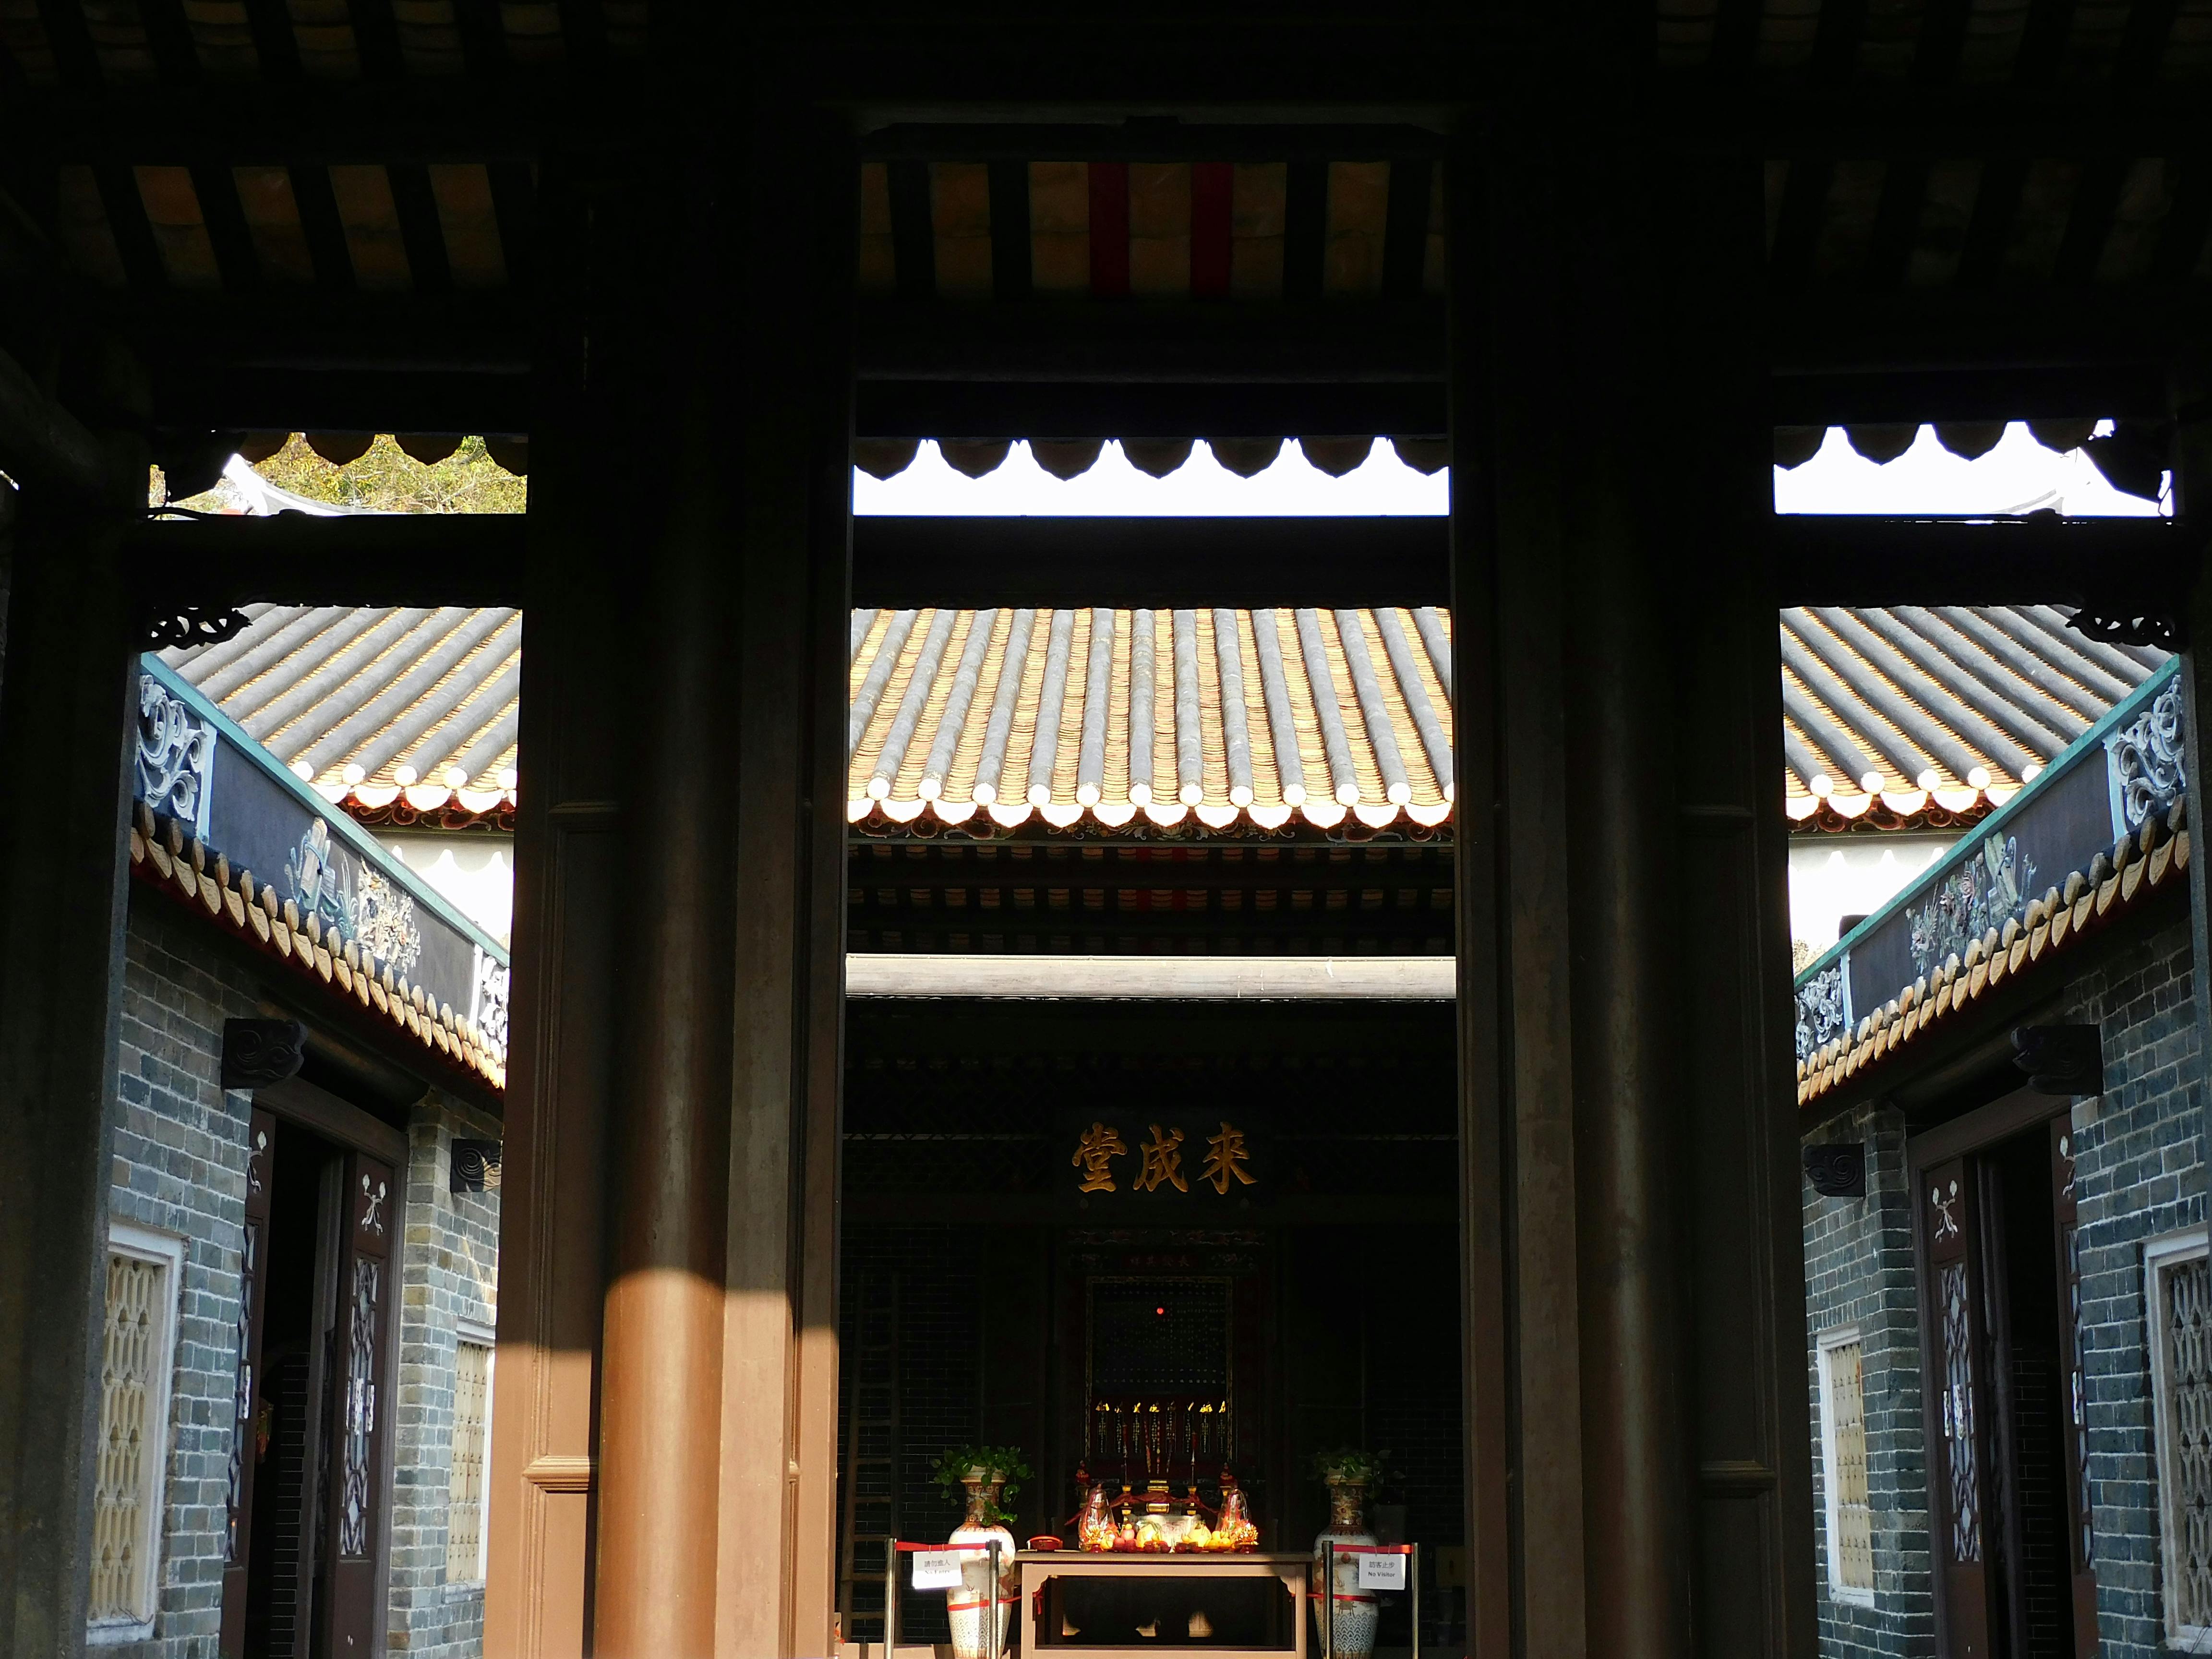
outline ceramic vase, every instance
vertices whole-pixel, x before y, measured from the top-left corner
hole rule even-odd
[[[1364,1481],[1328,1479],[1331,1505],[1330,1524],[1316,1537],[1310,1581],[1317,1591],[1311,1601],[1316,1628],[1316,1652],[1330,1651],[1334,1659],[1369,1659],[1374,1651],[1379,1619],[1376,1592],[1358,1587],[1358,1555],[1336,1554],[1334,1559],[1334,1580],[1326,1600],[1321,1590],[1323,1582],[1323,1546],[1372,1545],[1377,1541],[1366,1527],[1364,1513],[1366,1486]],[[1333,1600],[1333,1640],[1329,1624]]]
[[[1000,1546],[998,1584],[992,1585],[988,1550],[963,1552],[961,1588],[947,1593],[951,1641],[954,1659],[994,1659],[1006,1655],[1009,1626],[1018,1595],[1019,1577],[1014,1540],[1006,1527],[985,1520],[988,1509],[995,1509],[1004,1481],[986,1480],[984,1471],[976,1469],[965,1478],[966,1516],[947,1541],[957,1545],[987,1545],[995,1539]],[[994,1644],[990,1617],[995,1612],[996,1641]]]

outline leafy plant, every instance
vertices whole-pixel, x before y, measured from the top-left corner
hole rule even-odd
[[[1346,1446],[1316,1453],[1313,1462],[1317,1476],[1324,1481],[1363,1482],[1371,1486],[1382,1480],[1388,1470],[1390,1455],[1387,1450],[1371,1453],[1358,1448]]]
[[[1020,1482],[1034,1476],[1018,1448],[973,1445],[950,1449],[937,1460],[932,1476],[955,1504],[965,1504],[965,1480],[978,1468],[983,1470],[983,1514],[986,1523],[1000,1524],[1014,1519],[1012,1511],[1001,1508],[988,1489],[993,1480],[1004,1481],[997,1498],[1009,1501],[1019,1494]]]

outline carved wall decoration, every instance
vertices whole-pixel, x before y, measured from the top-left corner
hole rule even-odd
[[[1846,957],[1813,975],[1796,992],[1796,1053],[1800,1062],[1806,1061],[1825,1044],[1844,1034],[1851,1024]]]
[[[2021,912],[2033,890],[2037,872],[2033,860],[2021,853],[2016,837],[1993,834],[1984,840],[1977,852],[1938,884],[1922,907],[1907,911],[1911,921],[1910,947],[1917,971],[1925,975],[1954,954],[1964,952],[1969,944]]]
[[[1966,1264],[1960,1260],[1942,1267],[1940,1287],[1945,1383],[1942,1410],[1950,1497],[1951,1548],[1954,1559],[1961,1562],[1979,1561],[1982,1553],[1978,1513],[1978,1468],[1973,1430],[1975,1409]]]
[[[197,834],[205,836],[216,730],[152,676],[141,674],[139,686],[139,708],[134,770],[134,793],[157,813],[193,825]]]
[[[2100,1031],[2094,1024],[2017,1027],[2012,1034],[2015,1066],[2028,1075],[2029,1089],[2042,1094],[2072,1097],[2091,1096],[2102,1093]]]
[[[383,1263],[362,1257],[356,1261],[349,1323],[338,1548],[341,1554],[356,1557],[367,1555],[369,1547],[371,1455],[377,1403],[374,1365]]]
[[[389,1195],[389,1184],[365,1172],[360,1177],[362,1200],[357,1225],[361,1234],[378,1238],[383,1237],[386,1230],[386,1204]]]
[[[1948,1194],[1942,1188],[1930,1188],[1930,1203],[1936,1212],[1936,1238],[1938,1242],[1960,1235],[1961,1229],[1957,1212],[1960,1200],[1959,1185],[1955,1180],[1948,1184]]]
[[[456,1139],[452,1143],[448,1189],[454,1194],[484,1192],[499,1188],[503,1144],[495,1140]]]
[[[1809,1146],[1804,1150],[1804,1166],[1814,1189],[1823,1196],[1863,1198],[1868,1194],[1865,1154],[1863,1143],[1839,1143]]]
[[[313,819],[287,858],[285,869],[291,896],[298,907],[303,921],[309,917],[319,917],[326,926],[338,926],[349,938],[357,934],[344,862],[332,860],[329,827],[322,819]]]
[[[234,1425],[228,1462],[225,1553],[227,1565],[239,1562],[240,1526],[246,1446],[253,1435],[254,1376],[250,1351],[254,1301],[258,1287],[259,1224],[249,1220],[243,1233],[240,1294],[234,1328],[237,1356],[234,1402]]]
[[[297,1074],[303,1062],[307,1029],[301,1022],[264,1018],[234,1018],[225,1020],[220,1081],[224,1089],[250,1089],[270,1085]],[[258,1180],[255,1172],[264,1148],[257,1149],[249,1162],[249,1182]]]
[[[2135,720],[2105,738],[2116,834],[2137,831],[2147,817],[2168,810],[2187,785],[2182,754],[2183,701],[2178,676]]]
[[[412,974],[422,953],[421,934],[416,915],[414,899],[382,872],[364,866],[356,885],[353,908],[355,925],[347,936],[356,939],[385,966],[401,977]]]
[[[507,1045],[510,969],[478,946],[474,947],[470,1021],[482,1035],[484,1042],[504,1059]]]

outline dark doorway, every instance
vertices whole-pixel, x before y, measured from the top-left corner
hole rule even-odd
[[[385,1407],[380,1397],[390,1352],[390,1245],[398,1196],[393,1166],[264,1109],[255,1111],[246,1232],[239,1467],[234,1478],[228,1565],[225,1572],[222,1650],[227,1659],[355,1659],[378,1645],[377,1595]]]
[[[1983,1109],[1915,1140],[1912,1160],[1919,1198],[1921,1288],[1927,1358],[1931,1522],[1938,1556],[1939,1650],[1954,1659],[2087,1659],[2095,1650],[2094,1563],[2087,1560],[2075,1521],[2081,1505],[2072,1405],[2078,1358],[2072,1346],[2072,1160],[2063,1101],[2024,1094]]]

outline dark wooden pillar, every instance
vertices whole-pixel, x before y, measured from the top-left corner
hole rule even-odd
[[[1771,438],[1758,336],[1765,260],[1764,206],[1758,162],[1675,161],[1651,199],[1648,336],[1659,355],[1648,415],[1656,553],[1668,574],[1679,763],[1674,808],[1680,851],[1664,899],[1679,1016],[1672,1200],[1683,1259],[1681,1399],[1695,1504],[1692,1516],[1691,1638],[1698,1654],[1809,1656],[1814,1649],[1813,1528],[1788,883],[1777,592],[1766,534],[1772,516]]]
[[[11,795],[0,817],[0,1140],[9,1150],[0,1163],[0,1652],[63,1656],[82,1650],[88,1592],[105,1241],[116,1090],[114,1065],[125,912],[125,812],[135,724],[132,618],[116,550],[119,519],[102,523],[27,499],[16,534],[3,695],[0,695],[0,768]]]
[[[1584,1651],[1582,1414],[1571,1028],[1564,658],[1565,393],[1555,165],[1540,128],[1508,118],[1460,150],[1452,165],[1451,396],[1461,1042],[1471,1643],[1482,1659],[1522,1652],[1573,1656]]]
[[[541,167],[535,270],[544,289],[534,398],[529,575],[526,595],[509,1071],[505,1109],[498,1360],[495,1373],[484,1651],[509,1659],[568,1659],[591,1648],[610,1105],[617,1072],[617,948],[629,854],[623,838],[640,772],[624,720],[629,687],[641,656],[629,563],[610,550],[627,545],[619,504],[635,508],[629,417],[629,258],[637,228],[631,192],[557,155]]]
[[[1455,588],[1472,1639],[1480,1656],[1808,1653],[1810,1543],[1790,1026],[1776,617],[1759,527],[1767,512],[1763,380],[1747,331],[1758,316],[1757,200],[1727,168],[1683,190],[1583,80],[1588,53],[1564,52],[1577,92],[1547,82],[1545,52],[1532,46],[1507,106],[1457,156],[1451,175]],[[1645,204],[1629,223],[1589,222],[1567,208],[1594,198]]]
[[[533,487],[517,929],[487,1651],[505,1655],[758,1656],[828,1651],[834,1589],[836,1198],[842,1004],[843,781],[854,157],[848,139],[808,111],[781,110],[735,124],[698,167],[659,175],[551,168],[544,188],[549,295]]]
[[[1565,611],[1568,763],[1574,780],[1564,837],[1571,869],[1570,908],[1588,1640],[1590,1651],[1615,1659],[1676,1659],[1687,1652],[1689,1545],[1680,1370],[1675,1161],[1681,1115],[1676,1053],[1679,978],[1675,796],[1679,754],[1698,740],[1678,728],[1671,693],[1673,554],[1659,520],[1668,501],[1645,438],[1668,405],[1648,370],[1650,316],[1639,264],[1643,240],[1632,218],[1576,227],[1565,289],[1576,309],[1559,356],[1571,382],[1571,483],[1565,495],[1569,602]],[[1572,198],[1641,203],[1647,158],[1638,146],[1616,142],[1575,158]]]
[[[666,382],[656,486],[666,503],[665,521],[633,568],[646,600],[638,630],[637,811],[624,830],[625,969],[621,986],[621,1057],[611,1131],[611,1252],[606,1293],[593,1652],[617,1659],[710,1652],[715,1634],[717,1516],[723,1385],[725,1221],[729,1207],[735,821],[748,769],[729,746],[732,718],[752,695],[750,652],[740,653],[738,504],[732,493],[725,286],[730,277],[733,180],[710,156],[674,172],[680,184],[669,210],[684,226],[663,340]]]
[[[737,963],[722,1447],[719,1651],[728,1656],[828,1652],[835,1592],[838,1124],[843,1017],[844,823],[852,410],[851,297],[857,230],[857,155],[842,125],[813,110],[764,103],[747,130],[742,301],[743,514],[738,572],[744,694],[727,727],[741,787],[735,828]]]

